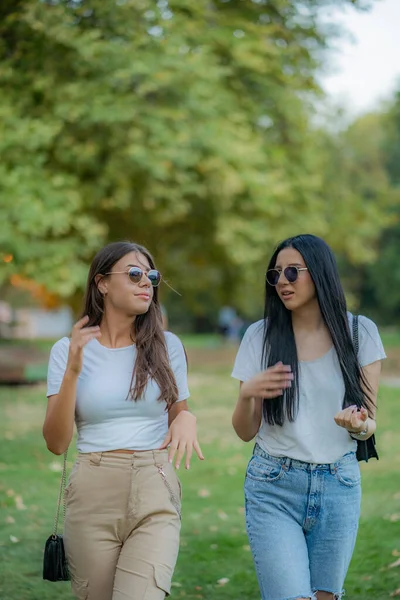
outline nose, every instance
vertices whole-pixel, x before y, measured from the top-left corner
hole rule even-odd
[[[286,285],[290,283],[287,279],[283,270],[282,270],[279,276],[278,283],[278,285]]]
[[[139,285],[146,287],[150,287],[152,285],[147,273],[143,273],[142,277],[139,283]]]

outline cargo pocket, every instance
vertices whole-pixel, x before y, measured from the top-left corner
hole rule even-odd
[[[156,587],[164,592],[166,596],[170,596],[171,586],[171,581],[172,575],[171,570],[167,567],[163,565],[154,565],[154,576]],[[151,589],[148,589],[148,593],[146,593],[144,600],[149,599],[152,597]]]
[[[78,600],[88,600],[89,596],[88,583],[88,581],[73,577],[71,580],[71,585],[72,591],[75,596]]]

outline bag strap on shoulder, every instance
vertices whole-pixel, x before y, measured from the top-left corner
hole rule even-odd
[[[352,327],[353,337],[353,343],[356,354],[357,355],[358,355],[359,349],[359,328],[358,315],[353,315]]]

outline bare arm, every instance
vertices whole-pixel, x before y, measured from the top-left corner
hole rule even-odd
[[[49,450],[57,455],[63,454],[67,449],[71,441],[73,433],[75,410],[77,381],[82,368],[83,354],[83,347],[92,339],[100,337],[100,327],[84,327],[89,318],[85,317],[76,323],[73,329],[70,344],[67,365],[59,393],[49,397],[48,404],[43,429],[43,435]]]
[[[251,379],[245,382],[240,382],[240,388],[239,397],[232,418],[232,424],[239,438],[247,442],[253,439],[257,433],[260,427],[262,418],[262,398],[274,398],[280,396],[285,388],[290,387],[293,376],[289,365],[277,364],[260,373]]]
[[[262,411],[262,399],[253,397],[249,398],[246,398],[241,394],[243,382],[240,382],[240,389],[239,396],[232,418],[232,424],[236,433],[240,439],[246,442],[251,441],[256,435],[261,425]]]
[[[79,374],[66,370],[59,394],[55,395],[49,397],[45,419],[43,427],[43,435],[48,449],[52,452],[57,455],[63,454],[67,449],[71,441],[73,435],[76,395],[76,387]]]

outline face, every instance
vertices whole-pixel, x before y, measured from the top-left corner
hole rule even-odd
[[[281,273],[276,289],[279,297],[288,310],[294,311],[305,306],[316,299],[316,293],[314,284],[308,270],[302,270],[298,272],[298,276],[296,281],[291,284],[285,276],[284,271],[286,267],[297,267],[301,269],[306,267],[304,260],[301,254],[293,248],[285,248],[278,254],[275,266]]]
[[[108,276],[99,279],[98,286],[100,291],[104,296],[105,305],[111,306],[115,309],[133,317],[147,312],[153,299],[154,289],[146,274],[152,269],[147,258],[142,254],[138,252],[131,252],[114,264]],[[128,273],[131,267],[139,267],[144,273],[140,281],[137,283],[132,282],[128,275]]]

